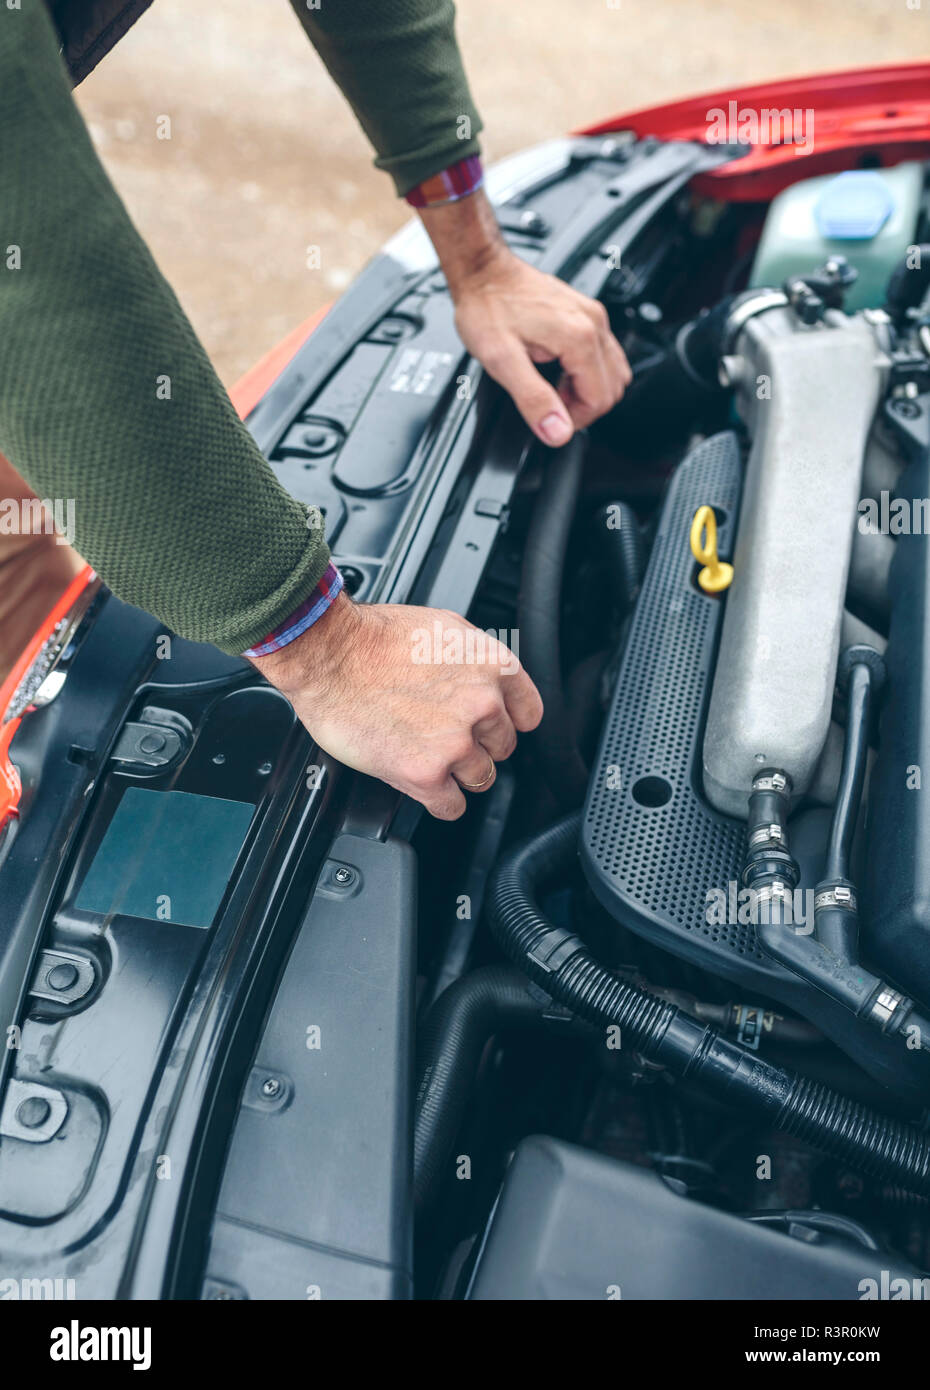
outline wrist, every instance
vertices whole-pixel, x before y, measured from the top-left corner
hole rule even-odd
[[[454,202],[420,209],[420,217],[435,248],[453,299],[457,298],[466,286],[476,278],[485,275],[498,264],[508,260],[512,254],[501,232],[492,206],[483,189],[479,188],[473,193]]]
[[[342,590],[317,621],[287,646],[262,656],[253,655],[249,658],[269,683],[290,698],[299,693],[324,700],[339,684],[351,647],[357,640],[362,621],[361,608]]]

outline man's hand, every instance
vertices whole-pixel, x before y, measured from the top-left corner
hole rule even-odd
[[[436,818],[454,820],[466,809],[462,784],[484,791],[494,783],[494,764],[507,758],[514,750],[517,732],[534,729],[542,717],[542,703],[534,685],[508,648],[452,612],[399,605],[356,605],[342,593],[325,615],[297,640],[269,656],[253,659],[263,675],[289,698],[297,714],[320,747],[349,766],[378,777],[422,803]]]
[[[611,331],[604,305],[581,294],[563,282],[532,267],[509,250],[500,233],[492,207],[482,190],[451,204],[421,209],[420,215],[438,253],[456,308],[456,326],[467,349],[512,397],[521,414],[538,438],[552,447],[564,445],[576,429],[583,428],[613,408],[633,378],[625,354]],[[537,371],[537,366],[555,360],[562,365],[562,379],[557,390]]]

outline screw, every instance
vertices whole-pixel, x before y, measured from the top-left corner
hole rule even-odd
[[[542,216],[536,210],[528,209],[520,215],[520,224],[521,228],[533,234],[542,235],[546,229],[546,223]]]
[[[167,741],[165,736],[156,732],[152,732],[142,736],[139,743],[139,748],[141,752],[154,754],[162,750],[165,746]]]
[[[334,874],[334,880],[341,885],[347,885],[353,882],[355,877],[353,870],[344,866],[337,868]]]
[[[282,1084],[279,1078],[273,1077],[269,1077],[263,1083],[261,1088],[263,1096],[269,1099],[274,1099],[279,1095],[282,1089]]]
[[[16,1119],[23,1127],[32,1129],[41,1127],[47,1120],[51,1112],[51,1106],[48,1100],[39,1096],[32,1096],[21,1102],[16,1112]]]
[[[55,991],[65,991],[72,987],[77,981],[79,972],[76,966],[71,963],[64,962],[53,967],[46,976],[46,984]]]

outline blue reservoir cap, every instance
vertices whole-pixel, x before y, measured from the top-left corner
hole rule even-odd
[[[815,218],[821,234],[827,238],[849,240],[869,240],[876,236],[893,212],[895,203],[887,184],[879,173],[872,171],[850,171],[839,174],[824,189],[815,206]]]

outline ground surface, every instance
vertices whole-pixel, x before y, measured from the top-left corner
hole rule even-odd
[[[284,0],[155,0],[151,10],[78,91],[78,100],[107,168],[228,385],[299,322],[338,294],[407,214],[385,176],[372,169],[367,145]],[[738,0],[459,0],[459,32],[474,91],[485,121],[485,153],[492,159],[616,112],[700,91],[784,75],[930,55],[930,0],[783,0],[763,7]],[[320,246],[321,268],[306,269],[306,247]],[[171,117],[171,140],[156,139],[157,119]]]

